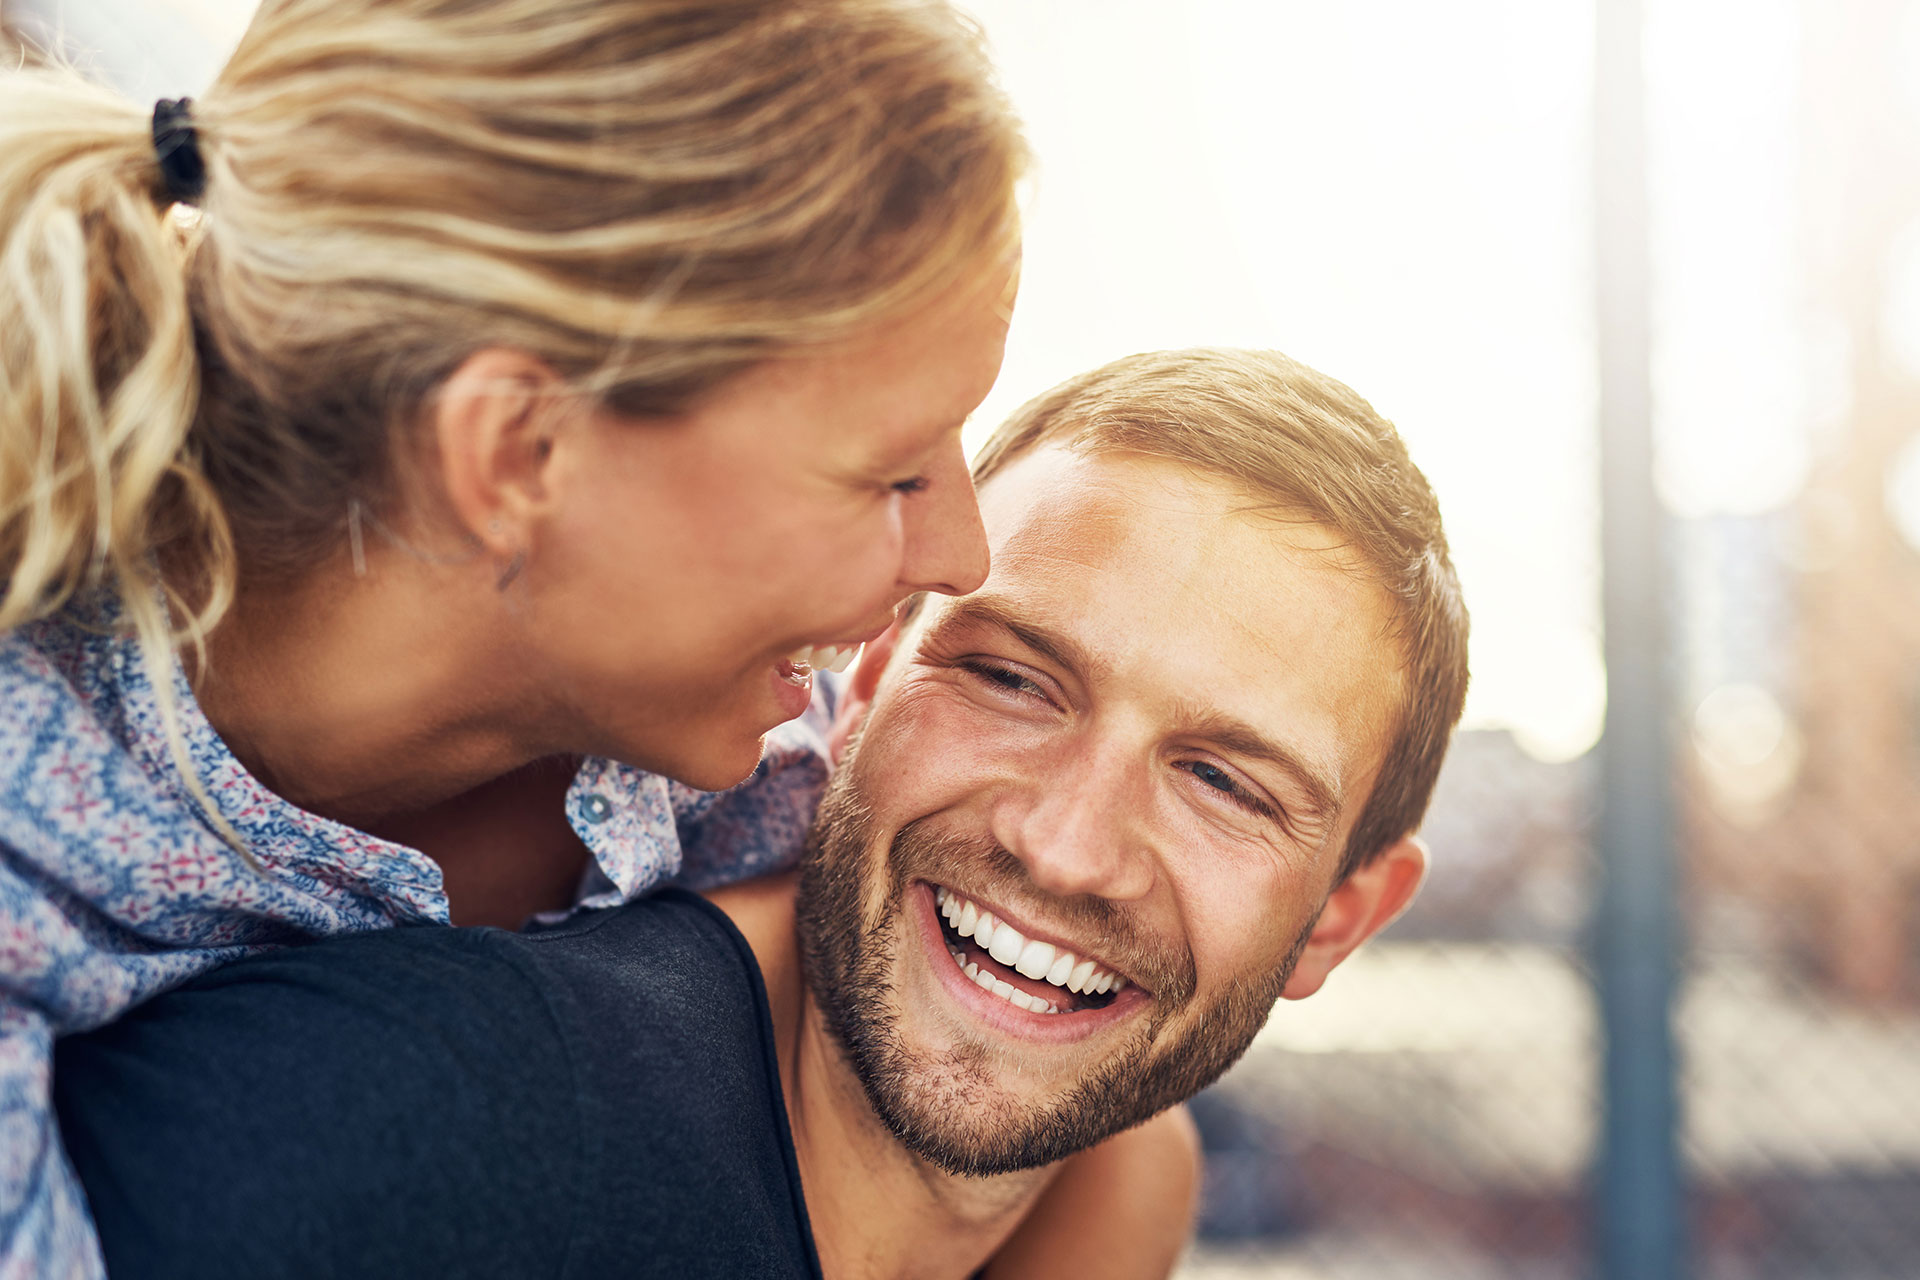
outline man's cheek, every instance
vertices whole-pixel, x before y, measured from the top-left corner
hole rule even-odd
[[[992,731],[993,726],[949,698],[926,697],[892,708],[881,749],[873,750],[867,790],[885,810],[901,819],[891,824],[896,827],[958,805],[987,788],[1010,767],[1005,745]]]

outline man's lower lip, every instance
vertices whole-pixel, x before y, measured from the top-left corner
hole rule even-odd
[[[1016,1037],[1048,1043],[1068,1043],[1085,1039],[1129,1017],[1143,1001],[1136,992],[1133,1000],[1118,1001],[1105,1007],[1050,1014],[1023,1009],[981,987],[954,963],[946,934],[941,927],[931,887],[917,881],[908,888],[910,914],[918,925],[928,962],[952,998],[979,1020]]]

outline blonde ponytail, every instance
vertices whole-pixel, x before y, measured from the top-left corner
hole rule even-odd
[[[184,234],[165,211],[149,122],[141,113],[63,68],[10,72],[0,82],[0,632],[49,616],[101,587],[118,600],[119,624],[133,633],[166,728],[170,753],[190,794],[220,834],[250,866],[254,860],[213,804],[188,757],[178,718],[173,656],[185,644],[203,659],[205,638],[232,600],[237,566],[228,525],[189,440],[198,400],[199,366],[184,279]]]
[[[146,116],[68,71],[9,72],[0,83],[0,441],[0,633],[57,612],[78,594],[109,586],[159,675],[180,643],[199,643],[231,600],[235,561],[226,522],[189,444],[200,379],[184,279],[184,235],[155,197],[158,167]],[[156,683],[164,698],[173,688],[170,673]],[[162,577],[163,564],[186,571]]]

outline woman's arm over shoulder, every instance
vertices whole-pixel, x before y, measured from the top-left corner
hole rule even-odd
[[[984,1272],[990,1280],[1020,1280],[1025,1277],[1094,1276],[1116,1280],[1160,1280],[1171,1273],[1191,1233],[1202,1167],[1199,1134],[1185,1106],[1178,1106],[1064,1162],[1055,1180]]]
[[[81,1187],[63,1150],[50,1099],[52,1031],[43,1014],[0,995],[0,1130],[9,1135],[0,1148],[0,1235],[0,1275],[92,1278],[105,1276],[98,1243]]]

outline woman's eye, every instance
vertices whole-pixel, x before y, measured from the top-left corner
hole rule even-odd
[[[916,476],[911,478],[894,482],[890,485],[891,491],[903,494],[911,494],[921,492],[927,487],[928,481],[924,476]]]

